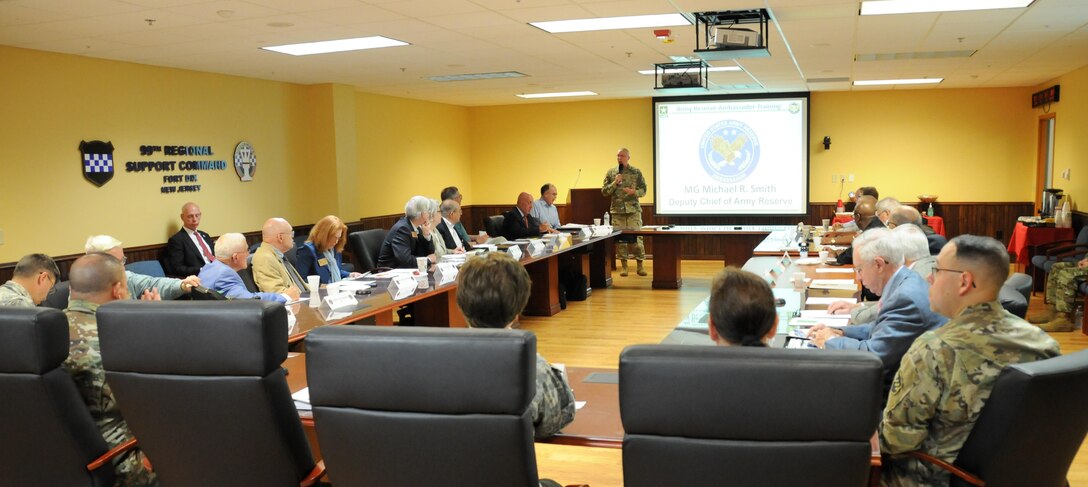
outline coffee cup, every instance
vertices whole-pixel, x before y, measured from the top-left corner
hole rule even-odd
[[[600,218],[597,218],[593,219],[593,225],[596,226],[600,226],[601,222],[601,220]]]
[[[416,259],[417,265],[417,269],[421,275],[426,274],[428,269],[429,261],[428,257],[417,257]]]
[[[804,289],[805,285],[806,273],[804,272],[794,272],[792,278],[795,289],[800,290]]]

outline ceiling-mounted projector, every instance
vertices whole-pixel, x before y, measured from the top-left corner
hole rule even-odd
[[[689,73],[663,73],[661,82],[662,88],[702,88],[702,79],[699,73],[695,72]]]
[[[769,14],[766,9],[705,12],[695,12],[696,45],[695,54],[705,60],[718,60],[748,57],[770,57],[767,41]]]
[[[683,62],[655,64],[655,89],[668,90],[672,93],[692,93],[705,91],[708,86],[708,65],[704,60]]]

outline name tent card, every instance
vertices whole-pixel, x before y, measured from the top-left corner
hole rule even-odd
[[[412,276],[402,275],[393,278],[388,286],[387,290],[393,300],[399,300],[413,295],[418,286],[416,281]]]
[[[579,228],[578,233],[581,238],[589,238],[592,234],[590,228],[586,227],[583,227]]]
[[[782,259],[780,260],[781,264],[785,267],[787,267],[792,263],[792,259],[788,252],[784,252]]]
[[[358,303],[352,294],[336,294],[334,295],[329,295],[324,298],[324,304],[331,310],[337,310],[349,308],[354,308]]]
[[[527,247],[528,253],[532,256],[537,256],[545,252],[545,245],[543,241],[538,239],[533,239],[535,240],[531,240]]]
[[[510,247],[506,250],[507,254],[511,256],[515,261],[520,261],[523,255],[522,250],[521,252],[520,247],[515,245]]]
[[[443,285],[455,280],[458,272],[457,267],[451,263],[438,263],[434,274],[436,285]]]

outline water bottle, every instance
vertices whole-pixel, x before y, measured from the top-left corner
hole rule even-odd
[[[603,222],[604,226],[610,226],[610,212],[606,211],[603,216]]]
[[[934,216],[934,210],[933,203],[931,202],[928,207],[927,212],[927,216],[932,217]]]
[[[800,259],[804,259],[808,258],[808,248],[809,250],[808,242],[804,239],[802,239],[799,245],[799,249]]]

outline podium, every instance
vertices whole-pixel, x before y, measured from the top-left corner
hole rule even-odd
[[[591,224],[594,218],[603,218],[604,213],[610,210],[611,199],[601,194],[600,188],[576,188],[571,190],[568,199],[568,204],[570,219],[571,223],[586,224]]]

